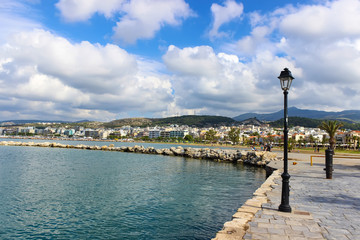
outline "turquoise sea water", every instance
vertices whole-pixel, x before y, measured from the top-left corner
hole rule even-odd
[[[229,220],[238,207],[242,205],[262,183],[265,179],[264,170],[252,167],[176,157],[115,152],[49,148],[0,146],[0,239],[210,239],[221,229],[224,222]]]

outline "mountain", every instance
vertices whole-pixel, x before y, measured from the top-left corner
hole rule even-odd
[[[288,117],[299,117],[315,119],[326,119],[339,120],[351,122],[360,122],[360,110],[347,110],[339,112],[333,112],[321,111],[313,110],[299,109],[295,107],[290,107],[288,110]],[[261,121],[275,121],[280,119],[284,117],[284,113],[282,109],[280,111],[272,113],[267,114],[263,114],[251,113],[242,114],[233,118],[238,121],[242,121],[251,118],[256,118]]]
[[[240,122],[239,123],[243,125],[249,125],[260,126],[264,124],[264,123],[260,121],[256,118],[250,118],[245,120],[244,120]]]

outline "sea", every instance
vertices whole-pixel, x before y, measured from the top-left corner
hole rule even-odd
[[[168,156],[131,153],[72,149],[8,146],[0,146],[0,239],[188,239],[212,239],[226,221],[230,221],[232,216],[237,210],[265,180],[265,171],[260,168],[236,164]],[[115,146],[132,145],[136,143],[127,143],[56,141],[67,144],[104,145],[115,144]],[[154,144],[142,144],[146,147],[167,148],[172,145]],[[35,141],[33,140],[12,140],[16,141]]]

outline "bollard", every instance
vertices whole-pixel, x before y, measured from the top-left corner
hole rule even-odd
[[[333,165],[333,157],[334,153],[333,149],[328,148],[328,149],[325,150],[326,160],[325,168],[326,172],[326,179],[332,179]]]

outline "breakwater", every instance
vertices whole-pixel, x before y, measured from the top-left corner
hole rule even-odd
[[[27,142],[5,141],[0,141],[0,145],[9,146],[18,146],[41,147],[65,148],[91,150],[112,151],[147,154],[154,154],[172,156],[177,156],[189,158],[210,160],[220,162],[224,162],[241,163],[263,167],[272,161],[278,161],[277,156],[275,153],[263,151],[255,152],[257,151],[250,151],[231,149],[218,149],[202,148],[180,147],[182,146],[159,149],[153,147],[133,146],[127,146],[115,147],[112,143],[108,146],[92,146],[81,144],[75,145],[71,145],[52,142]]]

